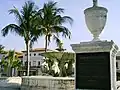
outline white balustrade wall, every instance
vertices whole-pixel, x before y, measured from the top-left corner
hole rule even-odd
[[[27,77],[22,77],[22,81],[21,90],[74,90],[74,78],[62,77],[56,77],[42,76],[31,76],[29,77],[25,76]]]

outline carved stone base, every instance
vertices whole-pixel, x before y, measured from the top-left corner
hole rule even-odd
[[[79,44],[73,44],[71,45],[73,50],[75,51],[76,55],[76,85],[79,86],[79,89],[77,89],[78,87],[75,88],[78,90],[100,90],[106,88],[107,88],[106,86],[101,88],[101,84],[100,86],[99,83],[104,82],[106,81],[103,78],[107,79],[109,84],[110,85],[106,84],[108,87],[109,89],[107,90],[116,90],[116,56],[118,49],[117,45],[112,41],[92,41],[90,42],[82,42]],[[100,73],[103,77],[102,77],[98,74],[96,73]],[[79,83],[81,83],[80,87],[79,84]],[[104,72],[106,75],[104,76]],[[100,77],[101,79],[97,78]],[[80,81],[84,80],[83,81],[83,82]],[[98,85],[98,87],[95,86]],[[94,89],[91,89],[92,87]],[[97,70],[92,70],[95,69]],[[88,84],[90,83],[91,85]],[[78,77],[77,75],[78,73]],[[98,84],[96,84],[97,82]],[[90,86],[91,88],[89,88]],[[106,76],[107,75],[109,76]],[[92,83],[94,84],[91,84]]]

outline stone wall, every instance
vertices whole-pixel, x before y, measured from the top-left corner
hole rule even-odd
[[[0,77],[0,90],[74,90],[74,78],[58,77],[51,77],[47,76],[49,77],[45,76],[47,77],[43,76],[28,76],[30,77],[25,76],[27,77],[22,77],[22,86],[21,83],[21,77]],[[120,81],[117,81],[117,86],[118,90],[120,90]]]
[[[22,79],[21,90],[74,90],[74,78],[61,77],[57,77],[43,76],[28,76],[30,77],[25,76],[27,77],[22,77]]]
[[[0,90],[20,90],[21,82],[21,77],[0,77]]]

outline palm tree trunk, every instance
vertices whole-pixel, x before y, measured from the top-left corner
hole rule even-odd
[[[26,45],[27,55],[27,76],[29,76],[29,74],[30,66],[29,65],[30,59],[29,52],[30,54],[29,47],[30,49],[29,45],[30,47],[30,41],[28,41],[27,43],[26,41]]]
[[[12,77],[12,67],[10,66],[8,66],[7,76],[10,77]]]
[[[47,52],[48,41],[47,34],[45,37],[45,52]]]
[[[7,76],[10,77],[11,77],[11,67],[9,65],[7,71]]]

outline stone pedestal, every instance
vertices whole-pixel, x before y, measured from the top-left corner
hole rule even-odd
[[[73,44],[71,45],[73,50],[75,51],[76,55],[76,66],[75,73],[76,77],[75,78],[75,82],[76,90],[116,90],[116,56],[118,48],[114,43],[113,41],[92,41],[90,42],[82,42],[79,44]]]

